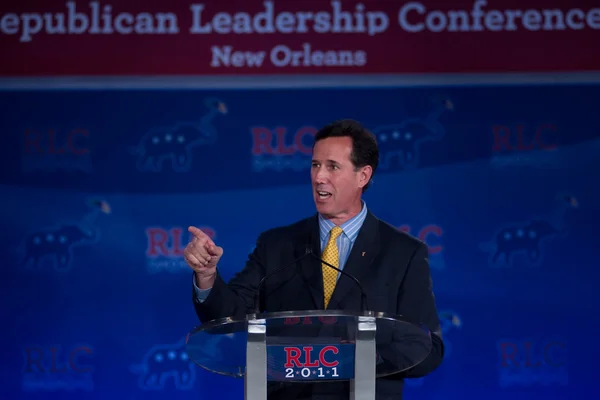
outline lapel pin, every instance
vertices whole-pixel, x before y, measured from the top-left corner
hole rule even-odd
[[[366,252],[362,252],[362,253],[363,258],[366,254]]]

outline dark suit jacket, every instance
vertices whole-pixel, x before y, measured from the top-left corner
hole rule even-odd
[[[353,275],[361,282],[368,297],[368,305],[371,310],[404,316],[410,320],[426,325],[432,333],[433,349],[424,361],[408,371],[377,380],[377,399],[401,399],[404,377],[422,377],[437,368],[441,363],[443,356],[443,346],[440,323],[436,308],[428,260],[428,248],[424,243],[378,219],[369,211],[343,270]],[[195,310],[201,322],[227,317],[242,317],[254,311],[255,295],[261,278],[304,254],[308,245],[313,249],[314,254],[321,254],[318,217],[315,215],[290,225],[269,230],[259,235],[256,247],[243,270],[237,274],[227,283],[218,275],[209,296],[203,303],[198,302],[193,294]],[[269,312],[320,309],[324,308],[322,277],[320,261],[311,257],[305,257],[296,268],[291,267],[269,278],[262,291],[261,311]],[[314,385],[295,383],[290,387],[281,383],[274,392],[270,389],[269,399],[348,399],[348,383],[322,383]],[[341,276],[331,298],[328,309],[361,311],[361,292],[352,280]]]

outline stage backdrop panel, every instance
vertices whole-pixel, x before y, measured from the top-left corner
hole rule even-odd
[[[243,382],[207,373],[185,358],[183,338],[198,323],[191,302],[191,272],[182,259],[189,224],[201,227],[226,249],[220,269],[227,279],[240,270],[260,231],[308,216],[314,212],[309,182],[310,151],[314,130],[333,119],[355,117],[376,133],[381,147],[381,167],[364,199],[374,214],[429,244],[430,263],[447,349],[444,366],[427,378],[407,381],[407,395],[425,399],[571,399],[595,390],[592,372],[597,368],[592,354],[600,349],[589,334],[599,327],[594,317],[599,298],[594,285],[599,280],[595,221],[599,221],[600,125],[594,106],[600,102],[599,86],[517,86],[362,89],[203,91],[54,91],[2,92],[4,145],[1,149],[2,251],[4,264],[1,295],[9,327],[0,334],[7,346],[2,362],[2,398],[101,399],[158,399],[166,396],[184,399],[240,398]]]

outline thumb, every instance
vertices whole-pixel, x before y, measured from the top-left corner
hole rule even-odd
[[[213,245],[211,245],[208,249],[209,252],[211,256],[221,257],[223,254],[223,248],[219,246]]]

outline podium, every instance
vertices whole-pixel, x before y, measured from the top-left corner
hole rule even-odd
[[[189,358],[198,366],[214,373],[245,379],[245,400],[266,400],[268,383],[342,381],[350,381],[350,399],[355,400],[375,400],[375,379],[405,371],[417,365],[427,357],[432,348],[431,335],[426,326],[406,320],[402,317],[378,312],[351,312],[339,310],[311,310],[250,314],[240,319],[224,318],[203,324],[189,333],[186,339],[186,350]]]

